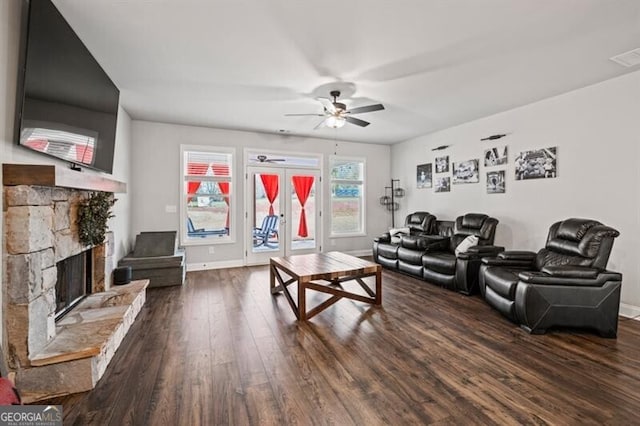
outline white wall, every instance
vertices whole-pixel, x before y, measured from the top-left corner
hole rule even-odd
[[[0,104],[3,108],[0,108],[0,163],[4,163],[9,154],[13,138],[13,129],[15,106],[15,97],[17,81],[17,68],[19,48],[21,6],[20,2],[0,2]],[[3,297],[5,289],[0,290],[0,317],[2,321],[0,325],[1,347],[6,349],[6,342],[4,334],[4,306]],[[3,237],[3,242],[0,246],[0,252],[4,246],[3,213],[0,213],[0,232]],[[2,262],[0,262],[0,277],[3,277]],[[0,184],[3,179],[0,173]],[[0,203],[3,203],[3,196]]]
[[[416,165],[433,161],[435,157],[448,154],[454,162],[478,158],[482,164],[484,149],[497,145],[509,145],[506,194],[486,194],[486,171],[500,168],[480,168],[480,183],[452,185],[450,193],[434,193],[433,189],[416,189],[415,184],[408,186],[408,202],[403,204],[404,211],[426,210],[443,219],[451,219],[468,212],[483,212],[500,219],[495,242],[510,249],[537,250],[543,246],[549,226],[554,222],[569,217],[593,218],[619,230],[622,235],[616,239],[608,268],[624,274],[622,290],[623,312],[640,306],[640,268],[638,260],[640,228],[639,156],[640,128],[640,72],[634,72],[599,84],[405,142],[392,146],[392,176],[405,181],[415,181]],[[513,161],[521,150],[558,146],[558,178],[515,181]],[[511,132],[508,136],[496,141],[479,141],[489,135]],[[434,152],[430,149],[442,145],[452,145],[448,149]]]
[[[131,146],[132,120],[126,111],[120,106],[118,114],[118,119],[116,133],[116,145],[114,155],[114,161],[112,175],[113,179],[127,183],[127,193],[115,194],[117,200],[113,208],[114,217],[108,223],[110,231],[113,231],[115,237],[114,252],[114,262],[122,258],[132,249],[134,240],[132,235],[131,222]]]
[[[390,159],[390,146],[377,145],[298,137],[148,122],[133,120],[132,162],[134,166],[132,172],[132,205],[134,234],[144,231],[179,230],[179,213],[165,213],[165,206],[180,206],[180,144],[233,147],[237,148],[234,167],[244,173],[243,164],[244,147],[280,151],[324,154],[325,177],[328,171],[328,155],[363,157],[367,160],[366,201],[366,213],[367,235],[363,237],[333,239],[334,246],[328,237],[329,215],[323,214],[324,239],[322,243],[323,251],[335,250],[350,251],[371,249],[372,238],[384,231],[390,223],[390,216],[378,204],[378,199],[389,179]],[[216,246],[215,254],[209,254],[207,246],[187,246],[187,264],[226,262],[241,264],[244,258],[244,179],[237,181],[234,193],[236,200],[235,222],[237,234],[235,243]],[[325,178],[323,186],[323,212],[329,212],[328,184]]]
[[[20,15],[22,1],[0,1],[0,106],[0,163],[55,164],[68,167],[67,163],[33,152],[18,146],[14,142],[14,128],[20,30]],[[114,170],[112,175],[105,175],[129,184],[130,166],[130,144],[131,120],[126,112],[120,107],[118,118]],[[118,201],[114,207],[115,217],[109,221],[109,228],[114,231],[115,239],[115,260],[120,258],[131,248],[131,234],[129,221],[130,213],[129,195],[125,194],[118,194]],[[0,213],[0,231],[4,236],[3,227],[4,213]],[[3,320],[0,326],[0,332],[4,339],[3,325],[5,316],[0,311],[0,316]],[[84,169],[83,173],[101,175],[106,174]],[[4,275],[0,261],[0,277]],[[0,251],[4,251],[4,244],[0,244]],[[0,172],[0,186],[2,177]],[[3,287],[0,297],[4,291]]]

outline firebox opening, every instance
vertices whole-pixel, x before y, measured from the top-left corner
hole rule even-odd
[[[56,313],[55,317],[56,321],[60,319],[89,294],[91,294],[92,282],[92,261],[91,250],[87,250],[83,252],[65,259],[57,263],[57,280],[55,289],[56,293]]]

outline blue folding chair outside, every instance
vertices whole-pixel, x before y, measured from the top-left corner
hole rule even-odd
[[[253,229],[253,241],[254,247],[258,247],[264,245],[268,247],[272,247],[269,243],[269,238],[278,238],[278,232],[277,230],[279,217],[275,215],[267,215],[263,220],[261,227],[257,227]]]

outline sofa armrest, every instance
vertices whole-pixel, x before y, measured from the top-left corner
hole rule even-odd
[[[527,251],[503,251],[498,253],[496,257],[483,257],[482,262],[487,265],[494,266],[499,266],[523,268],[533,269],[536,255],[536,253]]]
[[[584,271],[579,272],[572,267],[574,276],[570,276],[569,268],[563,272],[554,271],[562,275],[551,275],[548,273],[540,271],[540,272],[527,271],[518,273],[519,280],[529,284],[544,285],[571,286],[581,287],[588,286],[599,287],[610,281],[622,281],[622,274],[609,271],[596,271],[595,275],[586,270],[593,268],[582,268]],[[590,277],[584,277],[586,275],[593,275]],[[583,277],[578,276],[583,274]]]
[[[534,268],[534,262],[530,261],[518,260],[510,260],[502,259],[498,257],[484,257],[481,259],[483,264],[491,266],[517,268],[525,270],[530,270]]]
[[[554,277],[567,278],[582,278],[591,279],[596,278],[599,272],[599,269],[581,266],[567,265],[561,265],[557,266],[546,266],[540,271]]]
[[[504,251],[504,247],[499,246],[485,245],[479,246],[471,246],[466,252],[459,253],[457,256],[458,259],[462,259],[466,260],[471,259],[479,259],[485,257],[494,257],[500,253]]]
[[[502,251],[497,257],[501,259],[507,260],[511,260],[526,261],[533,262],[535,259],[537,254],[535,252],[527,251]]]
[[[490,254],[488,253],[497,254],[503,252],[504,252],[505,248],[501,246],[487,245],[478,245],[469,248],[468,252],[476,253],[481,254]]]

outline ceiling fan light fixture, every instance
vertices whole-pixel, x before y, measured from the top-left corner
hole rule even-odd
[[[328,117],[325,121],[326,126],[335,129],[340,128],[344,126],[346,122],[346,121],[345,117],[332,115]]]

